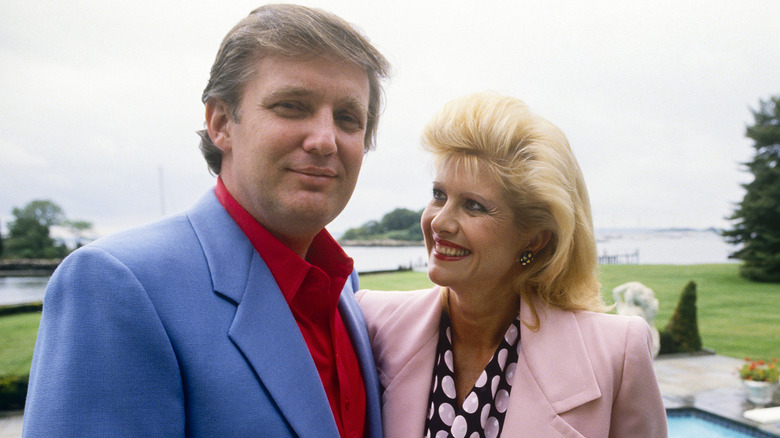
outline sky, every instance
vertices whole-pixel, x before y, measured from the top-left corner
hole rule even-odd
[[[588,184],[596,228],[723,228],[751,177],[740,164],[751,159],[753,148],[744,133],[760,100],[780,93],[780,3],[776,0],[693,0],[619,1],[541,0],[423,1],[312,0],[294,2],[328,10],[356,25],[393,64],[393,75],[385,85],[386,104],[380,123],[376,150],[367,153],[352,201],[328,228],[335,236],[399,207],[421,210],[430,198],[432,173],[429,156],[420,149],[419,135],[426,122],[447,101],[468,93],[491,90],[519,98],[566,133]],[[198,149],[197,131],[203,127],[204,109],[199,99],[220,42],[233,25],[262,3],[238,0],[223,2],[196,0],[109,2],[98,0],[3,0],[0,4],[0,154],[0,218],[4,232],[15,208],[37,199],[49,199],[61,206],[69,219],[91,221],[98,236],[110,234],[186,210],[215,184]]]

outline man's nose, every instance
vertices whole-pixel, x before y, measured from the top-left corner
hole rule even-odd
[[[319,112],[312,118],[306,138],[302,147],[308,152],[317,153],[321,155],[330,155],[336,153],[337,149],[336,138],[337,127],[332,112],[323,110]]]

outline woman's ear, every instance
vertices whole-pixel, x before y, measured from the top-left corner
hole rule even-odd
[[[549,230],[542,230],[529,240],[528,249],[531,250],[534,254],[538,254],[542,249],[544,249],[549,242],[552,236],[552,232]]]
[[[230,125],[232,122],[227,104],[223,101],[219,99],[211,99],[205,103],[205,112],[206,128],[212,143],[220,149],[223,153],[228,151],[232,148],[230,133]]]

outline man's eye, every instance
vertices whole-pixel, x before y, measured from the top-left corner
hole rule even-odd
[[[294,115],[299,113],[303,111],[303,108],[298,104],[291,102],[284,101],[273,104],[271,108],[278,113],[284,115]]]
[[[358,131],[363,129],[363,125],[362,120],[348,113],[336,114],[335,119],[342,127],[344,129],[348,131]]]

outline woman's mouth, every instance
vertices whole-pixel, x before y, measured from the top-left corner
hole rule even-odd
[[[471,254],[471,251],[459,246],[452,243],[435,239],[434,250],[437,256],[450,257],[454,258],[467,256],[467,255]]]

